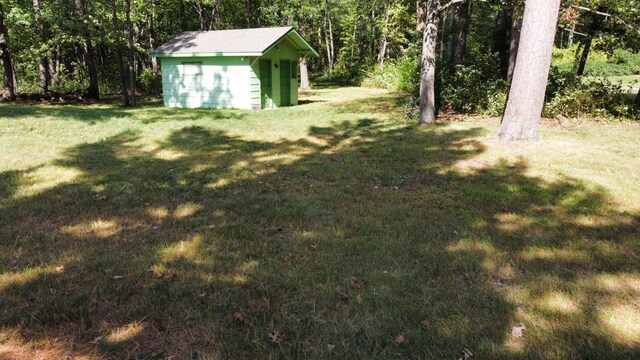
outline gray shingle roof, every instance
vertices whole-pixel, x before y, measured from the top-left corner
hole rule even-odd
[[[293,30],[295,32],[292,27],[276,27],[272,28],[261,28],[230,30],[204,31],[185,32],[156,49],[153,53],[155,55],[177,55],[182,54],[189,55],[206,53],[209,54],[245,54],[262,53],[269,48],[276,42]]]

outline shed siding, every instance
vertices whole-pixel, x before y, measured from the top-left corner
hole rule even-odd
[[[248,57],[214,57],[196,58],[188,57],[186,58],[162,58],[162,78],[164,105],[168,107],[193,108],[227,108],[252,109],[251,66]],[[202,62],[202,71],[200,75],[189,75],[184,73],[184,62],[189,63]]]
[[[261,109],[261,95],[260,90],[259,67],[259,58],[251,58],[250,76],[251,94],[251,100],[252,108],[256,110]]]
[[[297,51],[290,45],[288,40],[286,39],[279,43],[266,53],[262,58],[272,60],[273,92],[273,98],[275,106],[281,106],[280,89],[280,70],[279,66],[280,60],[290,60],[296,64],[298,63],[298,59],[299,57]],[[298,105],[298,79],[291,79],[291,105]],[[274,66],[278,63],[278,67]]]

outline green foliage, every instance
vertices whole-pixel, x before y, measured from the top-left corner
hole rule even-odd
[[[497,64],[498,60],[495,54],[477,55],[478,59],[469,65],[445,69],[439,76],[440,87],[439,100],[442,107],[461,113],[481,113],[493,116],[499,115],[504,108],[508,84],[495,70],[493,64]]]
[[[368,87],[372,87],[383,88],[393,92],[404,92],[417,93],[419,89],[420,61],[417,59],[409,57],[389,62],[384,66],[377,65],[367,72],[361,85]]]
[[[640,119],[640,114],[629,101],[629,94],[632,86],[626,86],[621,83],[615,83],[604,78],[579,79],[571,72],[563,72],[554,67],[550,73],[547,97],[551,100],[546,104],[545,111],[547,116],[553,116],[559,114],[569,117],[582,117],[634,119]]]

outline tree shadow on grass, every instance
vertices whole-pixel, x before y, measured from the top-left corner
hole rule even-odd
[[[61,185],[29,197],[14,198],[0,208],[0,335],[16,355],[26,345],[56,350],[106,358],[163,358],[177,354],[185,358],[237,358],[273,356],[287,358],[455,358],[467,347],[481,358],[632,358],[640,353],[637,330],[625,326],[625,320],[637,321],[638,273],[638,214],[622,214],[609,204],[605,189],[593,189],[573,178],[552,183],[526,174],[527,162],[474,163],[473,157],[486,150],[479,140],[481,130],[416,129],[382,124],[368,118],[310,129],[308,140],[270,142],[251,141],[197,125],[176,130],[152,151],[136,145],[138,134],[127,131],[98,143],[80,145],[67,151],[57,164],[82,173],[73,183]],[[525,338],[511,338],[511,327],[521,324],[527,326]],[[269,343],[267,333],[278,330],[284,335],[283,343]],[[0,178],[15,179],[3,191],[8,194],[21,180],[7,171]]]
[[[88,107],[84,104],[83,107],[70,105],[60,106],[41,106],[7,105],[0,106],[0,118],[33,120],[40,118],[68,119],[92,124],[96,123],[140,118],[141,123],[148,124],[165,121],[189,121],[205,119],[215,120],[228,119],[241,119],[246,116],[246,112],[237,110],[195,109],[178,109],[153,106],[148,107],[143,104],[140,108],[128,109],[117,107]]]

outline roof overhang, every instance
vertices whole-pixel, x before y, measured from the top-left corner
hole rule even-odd
[[[319,55],[307,41],[301,35],[295,28],[291,28],[286,34],[276,41],[263,51],[263,54],[267,53],[279,43],[285,39],[289,40],[292,46],[297,50],[298,54],[302,57],[312,56],[313,57],[319,57]]]
[[[200,53],[196,52],[190,53],[158,53],[152,52],[149,56],[157,58],[182,58],[205,57],[259,57],[264,55],[285,39],[292,45],[301,57],[319,57],[319,55],[316,51],[301,35],[295,28],[291,28],[287,33],[274,42],[261,52],[256,52],[236,53],[230,52]]]
[[[193,57],[250,57],[261,56],[264,54],[260,52],[254,53],[241,53],[219,52],[214,53],[151,53],[149,56],[159,58],[170,58]]]

